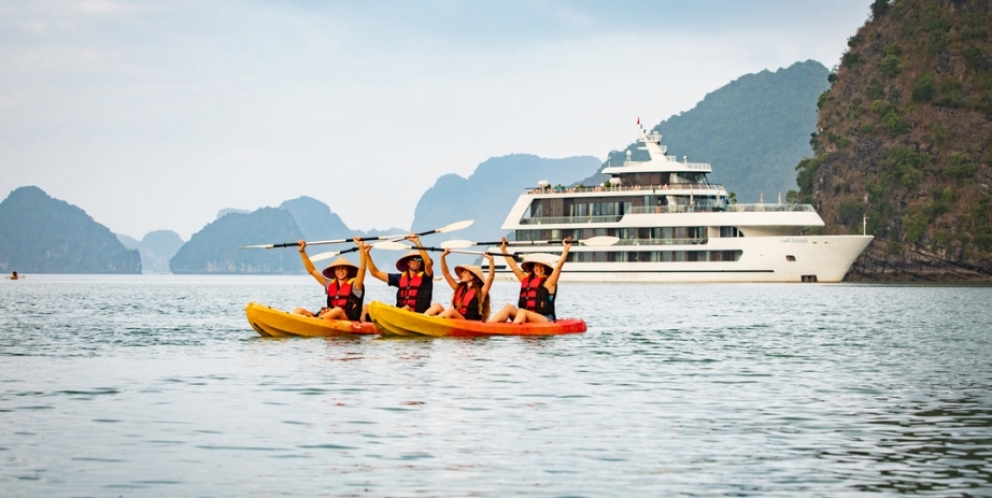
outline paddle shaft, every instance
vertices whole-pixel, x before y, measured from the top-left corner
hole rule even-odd
[[[437,247],[423,247],[413,246],[408,249],[415,250],[421,250],[437,252],[442,252],[446,250],[451,253],[464,254],[478,255],[505,256],[513,257],[515,259],[519,259],[521,256],[514,254],[510,254],[494,253],[486,251],[470,251]]]
[[[385,235],[374,237],[364,237],[358,239],[362,241],[401,240],[407,236],[405,234],[399,237],[394,234],[390,235]],[[307,242],[307,245],[321,245],[343,243],[347,243],[355,239],[338,239],[336,240],[328,240]],[[417,236],[423,236],[447,231],[453,225],[446,227],[416,233]],[[288,242],[284,243],[272,244],[270,248],[280,248],[297,246],[299,242]],[[469,222],[459,222],[462,224]]]
[[[526,246],[549,245],[558,245],[563,244],[567,241],[563,240],[530,241],[508,241],[508,246]],[[488,246],[501,245],[503,241],[495,241],[493,242],[475,242],[475,245],[484,245]],[[580,240],[573,240],[572,243],[578,243],[583,242]]]

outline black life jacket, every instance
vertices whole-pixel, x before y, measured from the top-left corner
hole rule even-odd
[[[405,271],[400,277],[397,295],[397,307],[402,308],[406,306],[419,313],[422,313],[430,307],[430,302],[432,298],[433,284],[432,279],[423,272],[418,272],[411,278],[410,271]]]
[[[547,288],[543,285],[548,277],[536,277],[531,273],[529,273],[521,282],[521,288],[517,308],[523,309],[547,316],[555,317],[554,304],[555,294],[550,293]]]
[[[474,287],[469,284],[462,282],[458,286],[454,294],[453,301],[453,307],[467,320],[483,320],[479,308],[479,301]]]
[[[327,296],[327,309],[338,307],[344,310],[349,320],[359,320],[363,305],[364,295],[364,291],[361,297],[357,297],[352,293],[352,289],[355,279],[348,279],[344,284],[339,285],[337,279],[332,280],[325,289]]]

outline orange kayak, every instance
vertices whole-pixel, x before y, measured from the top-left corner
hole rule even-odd
[[[251,326],[263,337],[320,337],[350,335],[364,335],[380,333],[379,328],[372,323],[342,320],[329,320],[293,314],[288,312],[271,308],[254,302],[249,302],[245,309],[246,316]]]
[[[370,304],[369,311],[373,321],[382,331],[383,335],[402,336],[463,337],[494,336],[498,335],[517,336],[543,336],[581,333],[586,331],[585,321],[578,319],[561,319],[555,322],[518,324],[506,323],[491,323],[467,320],[449,319],[425,315],[404,310],[377,301]]]

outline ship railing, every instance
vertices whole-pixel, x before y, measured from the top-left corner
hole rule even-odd
[[[580,216],[558,217],[536,217],[524,218],[519,221],[522,225],[556,224],[597,223],[615,223],[621,220],[623,215],[596,215],[594,216]]]
[[[620,239],[615,245],[631,246],[644,245],[700,245],[708,243],[708,238],[639,238],[637,239]]]
[[[626,214],[654,214],[663,213],[667,214],[672,213],[704,213],[722,211],[722,204],[704,205],[676,205],[649,206],[637,206],[626,209]]]
[[[793,203],[783,204],[731,204],[727,205],[725,210],[728,212],[815,212],[814,206],[807,204],[797,204]]]
[[[542,194],[562,194],[604,192],[629,192],[643,194],[649,192],[653,194],[666,193],[673,191],[684,191],[713,193],[726,191],[722,185],[710,184],[676,183],[678,184],[652,185],[632,185],[600,186],[575,186],[571,187],[557,186],[551,186],[528,188],[526,192],[533,195]]]

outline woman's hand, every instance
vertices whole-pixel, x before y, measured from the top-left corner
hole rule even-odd
[[[445,248],[442,252],[441,254],[442,258],[443,258],[450,254],[451,252],[450,248]]]
[[[501,244],[500,248],[502,253],[507,254],[507,249],[508,241],[506,237],[505,236],[501,238]]]
[[[493,267],[494,263],[494,259],[492,255],[488,253],[484,253],[483,255],[486,259],[491,267]]]
[[[299,240],[297,244],[298,246],[298,251],[301,253],[305,252],[306,242],[305,240]]]

